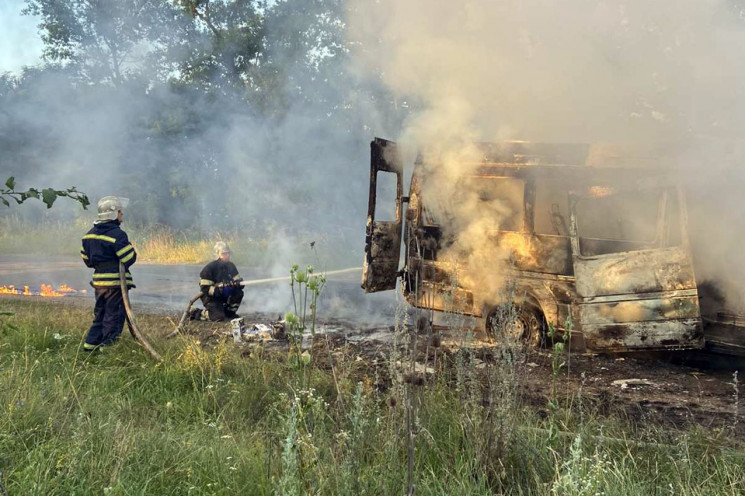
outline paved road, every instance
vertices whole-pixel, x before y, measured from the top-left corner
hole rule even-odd
[[[319,304],[319,316],[327,318],[331,317],[374,324],[393,323],[396,298],[392,291],[376,294],[364,294],[359,285],[361,271],[345,271],[337,274],[329,271],[327,284]],[[93,292],[89,285],[92,270],[85,267],[78,258],[64,256],[40,258],[28,255],[1,255],[0,260],[0,285],[29,286],[31,291],[39,291],[41,283],[51,284],[55,288],[64,283],[77,290],[88,290],[72,297],[93,299]],[[138,263],[131,270],[137,287],[130,294],[134,306],[140,305],[149,309],[182,310],[190,298],[197,294],[199,290],[197,283],[201,265],[165,265]],[[240,312],[282,313],[293,307],[288,279],[277,279],[287,275],[286,271],[278,273],[268,270],[239,268],[244,280],[256,281],[245,288],[245,297]]]

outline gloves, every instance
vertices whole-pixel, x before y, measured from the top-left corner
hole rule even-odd
[[[211,290],[211,295],[218,297],[226,298],[231,295],[234,289],[233,286],[230,282],[217,282]]]

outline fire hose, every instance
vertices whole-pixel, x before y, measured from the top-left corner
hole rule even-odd
[[[136,322],[135,316],[132,310],[128,294],[128,287],[126,277],[126,270],[123,264],[120,261],[119,266],[119,276],[122,295],[126,313],[126,318],[128,326],[133,337],[157,362],[162,361],[162,358],[159,354],[150,344],[140,330]]]
[[[186,309],[182,315],[180,320],[175,330],[167,335],[166,339],[174,337],[180,333],[184,328],[185,323],[187,320],[193,304],[200,298],[204,295],[201,291],[200,293],[195,296],[191,298],[187,305]]]
[[[185,329],[185,324],[188,320],[193,304],[205,294],[201,292],[190,299],[185,309],[175,330],[168,334],[165,338],[173,338]],[[282,277],[277,277],[261,279],[257,279],[245,281],[241,281],[239,285],[244,287],[247,286],[290,280],[290,276],[280,276]],[[361,267],[349,268],[325,272],[325,275],[333,275],[361,271]]]

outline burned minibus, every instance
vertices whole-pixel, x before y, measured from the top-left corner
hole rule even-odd
[[[377,138],[371,144],[370,188],[362,287],[367,293],[395,289],[399,278],[405,299],[413,306],[434,311],[454,312],[479,318],[483,331],[494,331],[489,325],[508,287],[520,313],[509,331],[528,343],[543,343],[548,322],[562,332],[570,321],[572,346],[575,351],[605,352],[703,348],[704,336],[697,287],[687,232],[686,204],[683,191],[669,170],[646,162],[645,157],[624,157],[597,146],[578,144],[548,144],[517,142],[475,144],[463,163],[448,163],[447,174],[438,173],[443,167],[441,156],[420,153],[414,164],[408,196],[404,196],[404,167],[396,143]],[[380,204],[381,182],[388,178],[396,195],[389,206]],[[391,211],[387,217],[380,215],[385,206]]]

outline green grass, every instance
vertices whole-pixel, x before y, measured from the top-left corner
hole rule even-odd
[[[203,232],[197,229],[179,230],[162,225],[145,226],[126,224],[122,225],[136,247],[139,262],[174,264],[188,263],[201,264],[214,259],[213,246],[218,239],[229,243],[233,252],[232,260],[239,266],[258,267],[267,267],[279,262],[289,265],[289,260],[297,260],[334,269],[352,266],[361,263],[361,246],[353,246],[340,235],[336,236],[315,232],[286,234],[267,232],[258,237],[238,229],[226,231]],[[68,255],[79,256],[82,235],[90,229],[92,221],[80,219],[73,222],[49,221],[30,223],[13,216],[0,217],[0,254]],[[316,241],[316,247],[324,260],[318,261],[318,255],[310,250],[310,241]],[[280,255],[286,260],[277,260]]]
[[[79,348],[89,323],[90,309],[37,300],[1,299],[0,312],[14,312],[13,316],[0,316],[0,468],[7,494],[69,495],[206,494],[404,494],[407,489],[406,401],[415,405],[415,481],[418,494],[471,494],[738,495],[745,489],[745,450],[725,432],[670,432],[651,426],[631,427],[618,420],[585,413],[582,422],[565,410],[560,414],[561,435],[550,441],[548,431],[550,421],[506,395],[493,394],[489,408],[483,406],[484,392],[468,364],[441,370],[436,380],[422,387],[396,382],[379,388],[373,372],[363,376],[357,359],[338,356],[336,366],[340,397],[331,374],[313,363],[305,369],[289,355],[258,349],[246,358],[228,341],[206,350],[195,339],[152,340],[166,359],[157,365],[125,335],[120,344],[100,354],[84,354]],[[141,316],[143,329],[168,328],[165,316]]]

